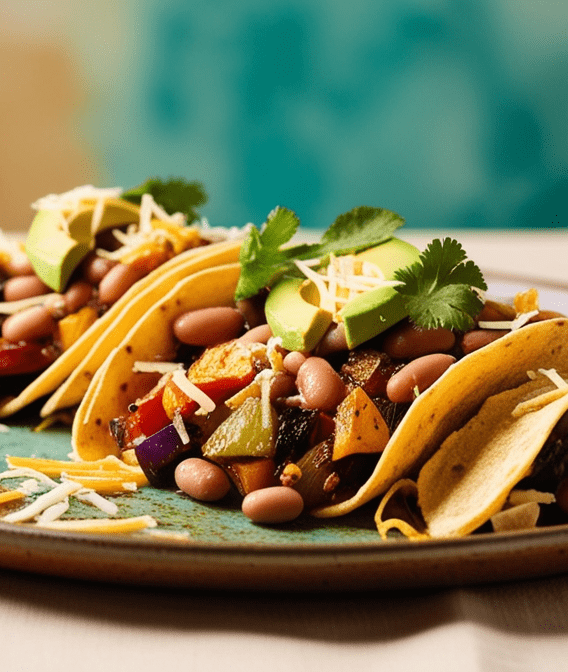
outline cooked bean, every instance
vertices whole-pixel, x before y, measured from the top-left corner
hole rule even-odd
[[[414,359],[421,356],[438,352],[446,352],[454,346],[456,340],[455,335],[451,330],[443,328],[423,329],[410,322],[404,322],[397,326],[386,335],[383,341],[383,351],[394,359]]]
[[[110,269],[102,279],[99,286],[99,299],[102,304],[112,305],[125,294],[128,289],[144,275],[144,271],[136,266],[123,264],[117,264]]]
[[[283,397],[288,397],[296,392],[295,377],[279,371],[275,376],[272,381],[270,388],[270,398],[272,402]]]
[[[302,352],[296,351],[291,351],[284,356],[283,363],[284,367],[293,375],[297,375],[298,372],[302,364],[306,361],[307,357]]]
[[[412,361],[392,376],[387,383],[386,391],[389,399],[394,403],[412,402],[417,392],[421,393],[429,387],[456,361],[454,357],[447,354],[437,353],[423,356]]]
[[[242,504],[242,511],[252,522],[264,524],[275,524],[292,521],[302,513],[304,505],[301,495],[291,487],[283,486],[273,486],[251,492],[244,497]]]
[[[529,322],[537,322],[549,319],[552,319],[566,317],[566,315],[557,311],[549,310],[539,310],[537,315],[536,315],[529,320]]]
[[[341,323],[332,323],[317,346],[316,353],[319,356],[326,356],[337,352],[341,352],[348,349],[344,325]]]
[[[22,299],[30,298],[46,294],[52,290],[36,275],[21,275],[10,278],[5,282],[4,289],[4,301],[16,301]]]
[[[223,469],[217,465],[199,458],[188,458],[179,463],[175,470],[175,480],[176,484],[180,489],[191,497],[197,500],[210,502],[220,500],[229,492],[230,486],[230,481]]]
[[[264,309],[266,295],[264,291],[254,296],[236,302],[236,306],[239,311],[244,317],[248,327],[251,329],[257,326],[264,324],[266,320]]]
[[[205,347],[215,345],[236,338],[244,327],[244,317],[234,308],[221,306],[201,309],[181,314],[174,322],[173,327],[174,334],[178,340],[185,344]]]
[[[5,267],[10,276],[22,276],[35,275],[35,272],[30,260],[25,254],[17,254],[9,260]]]
[[[98,286],[107,273],[115,266],[117,265],[117,262],[97,255],[93,253],[86,257],[82,264],[82,273],[84,277],[91,285]]]
[[[308,358],[299,368],[296,380],[297,387],[304,400],[302,405],[306,408],[327,411],[335,410],[337,406],[344,398],[346,394],[345,385],[337,373],[325,359],[314,356]]]
[[[466,332],[462,337],[460,345],[463,353],[468,354],[487,345],[509,333],[509,330],[487,329],[473,329],[473,330]]]
[[[15,342],[24,341],[33,341],[42,339],[52,334],[56,326],[56,322],[48,310],[43,306],[34,306],[9,316],[2,325],[2,336],[9,341]]]
[[[266,344],[273,334],[269,324],[261,324],[251,329],[241,336],[240,335],[239,341],[245,344],[258,343]]]
[[[66,310],[70,314],[74,313],[87,304],[92,297],[93,289],[92,285],[88,282],[79,280],[71,284],[63,296]]]

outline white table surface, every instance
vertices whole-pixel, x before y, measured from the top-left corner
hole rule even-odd
[[[483,586],[386,593],[314,594],[225,593],[118,586],[58,579],[0,570],[0,669],[10,672],[49,670],[82,672],[159,670],[227,670],[241,672],[302,670],[333,672],[337,670],[456,671],[563,671],[568,669],[568,576]],[[515,275],[525,275],[568,286],[568,232],[534,233],[467,232],[448,233],[462,241],[469,256],[487,269]],[[423,247],[433,236],[427,232],[406,233],[405,238]]]

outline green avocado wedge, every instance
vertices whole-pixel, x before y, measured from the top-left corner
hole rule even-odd
[[[319,306],[319,292],[314,284],[302,278],[284,278],[275,285],[268,295],[265,307],[266,319],[274,335],[282,338],[282,347],[291,351],[309,352],[313,350],[333,321],[332,313]]]
[[[106,200],[102,217],[96,231],[90,230],[95,204],[94,200],[83,200],[80,208],[68,222],[67,227],[63,227],[60,212],[48,210],[39,210],[31,223],[25,245],[25,251],[38,277],[55,292],[63,292],[74,270],[94,246],[96,233],[105,229],[137,222],[139,218],[139,207],[123,200],[111,198]]]
[[[405,305],[404,297],[391,286],[383,286],[361,294],[349,301],[339,312],[339,318],[343,323],[348,347],[351,349],[381,333],[408,315]],[[355,256],[359,260],[365,260],[377,265],[383,273],[385,280],[393,280],[395,271],[411,265],[420,260],[420,252],[416,247],[405,241],[396,238],[392,238],[382,244],[364,251]]]
[[[308,352],[314,349],[334,320],[332,313],[320,306],[320,296],[315,284],[302,278],[284,278],[276,283],[269,293],[265,307],[266,317],[274,335],[282,338],[282,346],[289,350]],[[347,345],[351,349],[381,333],[408,315],[404,297],[391,286],[382,285],[358,295],[346,303],[335,318],[344,325]],[[355,255],[356,259],[373,263],[380,268],[386,281],[394,280],[394,274],[398,269],[412,265],[420,259],[420,251],[411,244],[392,237],[386,242]]]

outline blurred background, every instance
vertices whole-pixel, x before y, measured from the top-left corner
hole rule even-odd
[[[305,227],[325,228],[341,213],[361,204],[395,209],[413,228],[559,228],[568,226],[568,5],[566,0],[276,0],[101,0],[83,1],[0,0],[0,229],[26,229],[32,218],[31,201],[84,184],[130,188],[150,176],[180,176],[203,182],[210,199],[201,212],[214,225],[260,224],[276,204],[295,210]]]

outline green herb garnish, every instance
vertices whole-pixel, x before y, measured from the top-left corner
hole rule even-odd
[[[483,303],[475,289],[486,290],[487,286],[480,270],[472,260],[466,261],[466,254],[459,242],[446,237],[443,241],[436,239],[431,242],[420,256],[420,261],[406,268],[395,271],[395,279],[404,283],[394,288],[405,297],[410,319],[417,325],[424,328],[446,327],[451,329],[466,330],[472,325],[474,316],[481,310]]]
[[[357,252],[379,244],[391,238],[396,229],[404,224],[404,220],[395,213],[381,208],[361,206],[339,216],[324,234],[320,242],[313,244],[302,244],[282,249],[282,246],[289,242],[297,230],[300,222],[295,213],[288,209],[279,207],[271,212],[261,231],[252,226],[242,245],[240,254],[241,274],[235,295],[236,300],[244,299],[256,294],[265,287],[271,286],[278,277],[285,273],[295,273],[294,260],[320,259],[322,266],[331,254],[342,255]]]
[[[142,196],[147,193],[151,194],[155,201],[169,214],[180,212],[186,215],[188,224],[200,218],[196,208],[207,202],[207,196],[203,186],[199,181],[189,182],[182,178],[172,178],[165,180],[158,178],[150,178],[141,184],[123,193],[122,198],[138,205],[141,203]]]

